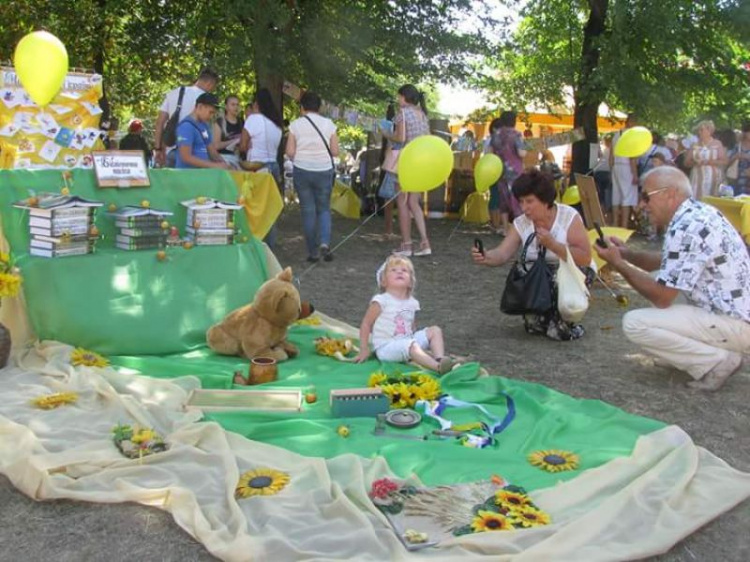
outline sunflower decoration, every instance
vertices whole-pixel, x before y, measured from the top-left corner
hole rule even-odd
[[[74,366],[103,367],[107,367],[109,364],[109,360],[97,353],[83,348],[75,348],[70,357],[70,363]]]
[[[529,463],[535,466],[552,473],[574,470],[578,468],[579,464],[579,456],[570,452],[559,450],[541,450],[531,453],[528,457]]]
[[[241,475],[235,491],[235,496],[237,499],[248,498],[254,496],[267,496],[274,495],[283,490],[290,481],[289,474],[269,468],[259,468],[254,470],[248,471]]]
[[[511,511],[508,516],[511,520],[514,526],[520,528],[530,528],[548,525],[551,521],[549,514],[539,509],[532,505],[525,505],[523,506]]]
[[[75,403],[78,399],[78,394],[74,392],[60,392],[39,397],[31,401],[32,405],[38,408],[46,410],[54,409],[64,405]]]
[[[359,348],[355,346],[352,340],[347,338],[341,338],[319,337],[314,340],[316,352],[320,355],[333,357],[341,361],[353,361],[353,358],[347,357],[353,352],[358,352]]]
[[[509,518],[499,513],[491,511],[479,510],[470,524],[474,533],[489,531],[505,531],[514,529],[514,526]]]
[[[19,270],[12,265],[10,257],[7,253],[0,252],[0,298],[5,297],[11,297],[16,296],[19,292],[22,281]]]
[[[436,400],[441,394],[441,389],[439,381],[427,373],[419,372],[404,375],[397,371],[394,375],[388,375],[380,370],[371,374],[368,383],[368,387],[381,388],[384,394],[389,398],[392,409],[413,408],[418,400]]]
[[[526,507],[532,505],[531,499],[526,494],[506,489],[502,489],[495,493],[494,503],[503,510],[510,512],[512,512]]]

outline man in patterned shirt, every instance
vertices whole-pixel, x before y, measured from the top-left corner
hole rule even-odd
[[[667,226],[662,253],[630,250],[620,239],[611,237],[607,248],[596,248],[599,255],[624,277],[635,289],[657,307],[630,311],[623,317],[623,329],[627,337],[655,357],[657,364],[673,367],[686,372],[695,379],[689,386],[704,390],[716,390],[741,367],[743,353],[750,353],[750,255],[740,235],[715,208],[694,200],[688,178],[676,167],[657,167],[643,175],[642,204],[646,206],[655,226]],[[688,304],[677,304],[675,300],[680,295]],[[647,272],[658,271],[655,278]]]

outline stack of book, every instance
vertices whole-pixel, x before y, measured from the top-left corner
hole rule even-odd
[[[93,231],[94,211],[104,203],[80,197],[55,193],[44,193],[14,203],[14,207],[29,210],[30,255],[48,258],[63,257],[93,253],[96,237]]]
[[[115,225],[118,230],[115,241],[115,246],[120,249],[127,250],[140,250],[162,248],[166,245],[168,226],[164,224],[166,217],[171,216],[172,212],[136,206],[126,206],[108,214],[115,219]]]
[[[188,239],[196,245],[229,245],[234,243],[235,228],[234,215],[235,211],[243,207],[239,204],[220,201],[204,197],[181,202],[183,206],[187,207],[187,224],[186,231]]]

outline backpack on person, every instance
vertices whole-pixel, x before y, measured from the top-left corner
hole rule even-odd
[[[185,90],[185,86],[182,86],[179,93],[177,107],[174,113],[169,118],[165,126],[162,137],[162,143],[166,146],[174,146],[177,142],[177,128],[180,120],[180,116]]]

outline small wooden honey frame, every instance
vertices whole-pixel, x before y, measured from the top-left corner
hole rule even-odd
[[[332,390],[330,393],[330,402],[331,412],[333,417],[375,417],[379,414],[388,412],[390,406],[390,402],[388,398],[383,392],[381,388],[357,388],[355,389],[346,389]]]

